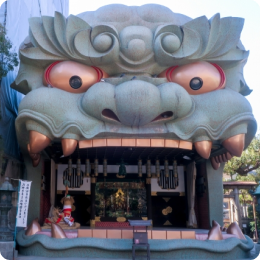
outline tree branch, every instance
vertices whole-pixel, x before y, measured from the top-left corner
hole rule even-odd
[[[259,168],[260,164],[259,160],[254,166],[250,168],[250,166],[242,167],[244,168],[240,167],[237,169],[237,173],[242,176],[245,176],[250,172],[258,168]]]

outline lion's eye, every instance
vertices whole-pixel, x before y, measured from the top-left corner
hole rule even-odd
[[[203,81],[202,79],[198,77],[195,77],[191,79],[190,84],[190,88],[194,90],[199,90],[202,86],[203,85]]]
[[[77,89],[81,87],[82,85],[82,81],[80,77],[78,76],[72,76],[69,81],[70,86],[74,89]]]
[[[102,70],[96,67],[91,67],[86,65],[71,61],[64,61],[62,62],[57,62],[53,63],[45,70],[44,77],[45,85],[49,84],[53,87],[57,88],[73,93],[83,93],[94,84],[99,81],[103,76]]]
[[[184,87],[189,94],[194,95],[210,92],[215,90],[220,89],[225,87],[225,75],[223,70],[217,65],[202,61],[198,61],[200,62],[196,62],[186,65],[180,66],[176,66],[172,67],[165,71],[160,74],[159,77],[167,77],[169,82],[174,82]]]

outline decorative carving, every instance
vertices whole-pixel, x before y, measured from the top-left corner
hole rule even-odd
[[[227,231],[228,234],[232,234],[236,235],[239,239],[246,240],[246,239],[240,228],[237,224],[238,223],[234,222],[230,224],[227,230]]]
[[[100,222],[100,217],[95,216],[95,222]]]
[[[151,184],[151,178],[146,178],[146,184]]]
[[[54,238],[62,239],[67,238],[65,233],[61,227],[59,225],[52,223],[51,226],[51,237]]]
[[[91,227],[95,227],[95,220],[90,220],[90,225]]]
[[[164,198],[163,196],[163,199],[167,204],[168,202],[171,198]]]
[[[208,236],[208,240],[223,240],[222,231],[221,231],[222,229],[220,225],[215,221],[213,219],[212,223],[212,227],[209,231]]]
[[[172,223],[168,220],[162,225],[167,226],[172,226]]]
[[[125,222],[126,220],[126,218],[124,217],[119,217],[115,220],[117,220],[117,222]]]
[[[168,207],[162,210],[162,214],[164,215],[168,215],[168,214],[172,213],[172,209],[169,205]]]
[[[27,228],[25,232],[26,235],[29,236],[33,235],[42,230],[41,229],[39,222],[38,224],[38,218],[37,218],[32,221],[32,222]]]

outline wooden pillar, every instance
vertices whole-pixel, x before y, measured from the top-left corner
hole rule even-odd
[[[91,227],[95,227],[95,193],[96,183],[96,179],[95,177],[91,177],[91,212],[90,225]]]
[[[147,218],[150,220],[152,220],[152,209],[151,194],[151,178],[146,178],[146,192],[147,208]]]

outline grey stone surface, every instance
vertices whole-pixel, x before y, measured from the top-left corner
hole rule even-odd
[[[222,182],[223,174],[224,163],[223,162],[218,170],[214,170],[211,165],[210,161],[207,161],[206,168],[207,166],[207,183],[208,189],[209,209],[210,227],[212,224],[211,225],[213,219],[214,220],[218,222],[222,227],[223,225],[223,186]]]
[[[118,259],[126,257],[126,258],[130,258],[132,254],[132,239],[111,239],[89,238],[62,239],[64,240],[51,238],[45,235],[40,235],[26,236],[22,230],[17,236],[17,242],[19,245],[19,250],[20,254],[30,256],[61,257],[82,257],[99,258]],[[246,242],[236,238],[230,238],[226,240],[218,241],[213,241],[209,240],[205,241],[187,239],[163,240],[154,239],[149,241],[151,254],[151,258],[164,259],[190,259],[194,258],[209,259],[216,259],[226,257],[230,259],[236,259],[248,257],[250,250],[255,246],[252,240],[246,236]],[[143,250],[138,253],[142,256],[146,252]]]
[[[132,137],[145,138],[149,136],[156,138],[167,138],[194,142],[208,140],[220,144],[223,140],[238,134],[246,134],[246,147],[250,142],[257,130],[250,103],[242,96],[251,93],[243,77],[243,70],[248,54],[239,42],[240,36],[244,21],[240,18],[228,17],[222,19],[218,13],[209,20],[204,16],[194,19],[189,18],[184,15],[174,13],[165,6],[150,4],[139,7],[131,7],[117,4],[105,6],[94,12],[88,12],[75,16],[71,15],[66,19],[58,12],[54,17],[30,18],[30,40],[33,45],[20,50],[21,63],[19,73],[12,87],[26,94],[19,108],[19,115],[16,122],[17,135],[22,149],[26,149],[28,141],[28,131],[35,130],[47,136],[51,139],[70,138],[78,140],[96,138]],[[189,95],[181,85],[170,82],[157,86],[158,79],[153,77],[171,66],[189,64],[196,61],[204,61],[219,64],[226,74],[226,87],[222,90],[209,92],[201,95]],[[55,88],[46,88],[43,84],[43,72],[54,61],[71,60],[91,66],[97,66],[109,74],[109,78],[117,78],[118,82],[110,80],[94,84],[86,93],[74,94]],[[172,111],[174,116],[161,122],[153,122],[153,118],[166,111]],[[120,122],[102,115],[102,109],[110,109],[118,117]],[[135,80],[120,81],[120,75],[135,76]],[[177,50],[176,37],[182,43]]]
[[[0,240],[0,252],[2,256],[6,259],[11,260],[13,259],[13,249],[14,243],[13,241],[7,242],[1,242]]]

